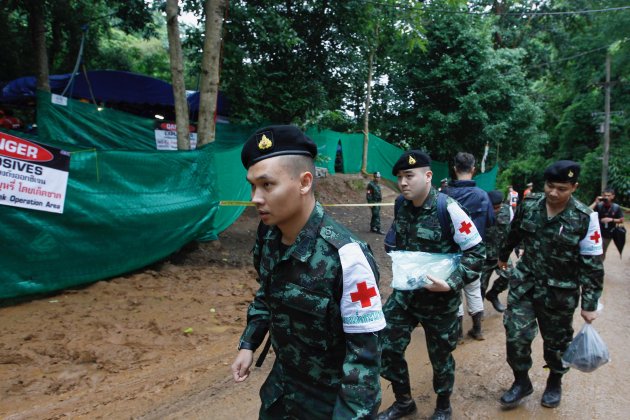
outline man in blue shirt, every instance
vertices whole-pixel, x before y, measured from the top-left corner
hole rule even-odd
[[[447,188],[442,191],[459,202],[465,209],[475,225],[484,241],[486,228],[494,225],[494,210],[487,193],[478,187],[472,178],[475,172],[475,159],[472,154],[464,152],[458,152],[454,159],[454,170],[456,180],[452,181]],[[466,297],[467,310],[473,321],[473,328],[467,332],[469,336],[477,340],[484,340],[481,324],[483,317],[483,300],[481,296],[480,278],[464,287],[464,293]],[[462,325],[464,312],[462,303],[459,311],[460,333],[460,340],[463,335]]]

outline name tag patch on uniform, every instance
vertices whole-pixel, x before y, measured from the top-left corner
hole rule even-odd
[[[599,255],[603,254],[603,248],[598,217],[598,213],[594,212],[590,214],[589,226],[588,231],[585,237],[579,242],[580,252],[581,255]]]
[[[375,332],[384,328],[386,323],[382,309],[381,299],[373,272],[369,263],[359,244],[355,243],[349,243],[338,250],[343,270],[343,295],[341,301],[341,313],[344,332],[349,333]]]
[[[450,215],[455,231],[453,238],[454,240],[459,246],[461,250],[466,250],[473,247],[482,241],[481,237],[476,227],[470,218],[457,203],[451,203],[446,207]]]

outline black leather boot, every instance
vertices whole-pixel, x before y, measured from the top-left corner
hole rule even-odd
[[[550,372],[547,382],[546,387],[542,396],[541,405],[545,407],[552,408],[559,406],[561,399],[561,382],[562,374],[554,372]]]
[[[451,420],[452,416],[452,409],[450,403],[450,395],[438,395],[437,397],[436,408],[434,412],[430,418],[430,420]]]
[[[392,420],[402,418],[411,414],[415,413],[417,409],[415,402],[412,398],[410,394],[396,394],[396,400],[389,408],[382,412],[377,415],[377,420]]]
[[[485,298],[486,299],[490,301],[493,307],[496,311],[501,313],[505,311],[506,307],[501,303],[498,297],[498,292],[492,289],[486,293]]]
[[[500,402],[503,408],[515,408],[523,398],[533,393],[533,387],[528,375],[528,371],[514,371],[515,380],[510,389],[503,394],[500,400]]]
[[[481,323],[484,315],[483,311],[480,311],[472,316],[473,325],[472,329],[468,331],[468,335],[476,340],[480,340],[480,341],[485,339],[483,335]]]

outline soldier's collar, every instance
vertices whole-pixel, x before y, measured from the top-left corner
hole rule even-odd
[[[298,235],[295,242],[291,246],[285,255],[288,259],[288,255],[292,256],[302,262],[306,262],[314,252],[314,243],[319,231],[319,227],[322,221],[324,214],[323,208],[319,202],[316,202],[315,206],[307,222]]]
[[[424,209],[428,210],[432,208],[434,206],[437,199],[437,190],[431,186],[430,189],[429,193],[422,206],[420,206]]]

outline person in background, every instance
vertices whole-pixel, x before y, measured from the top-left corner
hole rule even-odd
[[[438,191],[443,192],[448,186],[448,178],[443,178],[440,183],[440,188],[439,186]]]
[[[423,327],[430,361],[433,371],[433,388],[437,396],[436,406],[431,420],[450,419],[452,415],[450,400],[454,385],[455,363],[452,353],[456,347],[458,323],[457,313],[461,300],[461,290],[463,285],[479,279],[485,252],[481,237],[470,218],[456,201],[438,192],[431,186],[432,172],[430,167],[431,159],[426,153],[418,150],[411,150],[403,153],[393,167],[392,174],[398,178],[398,185],[404,198],[395,216],[396,250],[416,252],[441,253],[463,253],[458,268],[445,279],[427,275],[431,283],[415,290],[393,290],[383,308],[387,324],[382,333],[383,346],[381,376],[391,382],[396,401],[376,418],[383,420],[398,419],[416,412],[416,404],[412,397],[408,366],[405,357],[405,351],[410,342],[412,332],[419,324]],[[444,207],[440,216],[441,202]],[[443,216],[445,226],[440,220]]]
[[[238,383],[249,378],[254,353],[267,335],[275,354],[275,360],[270,373],[260,391],[261,403],[260,419],[306,418],[311,419],[346,419],[373,418],[378,410],[381,396],[379,375],[381,351],[379,333],[385,326],[378,286],[379,275],[376,263],[368,246],[325,213],[323,207],[315,200],[313,179],[315,172],[314,159],[318,151],[315,143],[294,126],[271,126],[259,130],[246,141],[241,156],[251,188],[252,200],[261,218],[253,251],[254,266],[258,273],[260,286],[248,310],[246,327],[240,339],[237,356],[231,367],[234,380]],[[261,354],[262,358],[269,348],[267,343]],[[263,364],[260,356],[256,366]]]
[[[510,185],[508,188],[508,203],[512,208],[513,211],[516,211],[517,203],[518,205],[518,193],[512,188],[514,187]]]
[[[476,185],[476,182],[472,179],[476,170],[474,155],[464,152],[458,152],[454,159],[454,166],[455,178],[443,192],[456,200],[467,211],[482,239],[485,240],[486,228],[494,224],[494,211],[487,193]],[[467,334],[477,340],[483,340],[482,322],[484,314],[483,300],[481,294],[480,279],[464,286],[464,292],[468,314],[472,317],[473,327]],[[462,304],[459,310],[460,339],[463,339],[463,321],[464,309]]]
[[[602,250],[601,237],[597,214],[573,197],[580,172],[580,164],[567,160],[560,160],[549,166],[544,172],[544,194],[534,193],[526,196],[518,208],[510,227],[507,238],[500,251],[498,266],[501,270],[507,270],[509,255],[516,244],[522,240],[527,251],[511,271],[509,282],[508,305],[503,318],[506,334],[507,361],[514,374],[514,384],[499,398],[503,408],[513,408],[525,397],[534,391],[528,373],[532,366],[531,345],[539,329],[543,339],[543,354],[549,374],[541,402],[544,407],[554,408],[560,404],[562,391],[561,378],[569,370],[563,366],[561,359],[573,338],[573,316],[576,308],[581,302],[581,315],[585,322],[590,323],[596,319],[598,302],[602,292],[604,273],[601,258]]]
[[[616,226],[624,223],[624,215],[620,205],[614,203],[615,195],[615,190],[612,188],[606,188],[602,193],[602,195],[597,197],[589,207],[597,212],[600,225],[603,244],[603,248],[602,261],[605,260],[607,249],[611,241],[612,241],[613,231]]]
[[[532,192],[533,184],[534,183],[530,182],[526,184],[526,188],[523,192],[523,199]]]
[[[379,184],[381,177],[380,171],[373,174],[373,180],[369,182],[367,187],[366,198],[368,203],[382,203],[382,196],[381,187]],[[370,206],[371,212],[370,231],[376,233],[380,234],[384,234],[381,230],[380,210],[380,206]]]
[[[495,310],[499,312],[505,312],[505,307],[498,298],[499,294],[508,289],[507,271],[498,270],[497,266],[498,260],[498,253],[501,245],[506,238],[513,215],[512,208],[509,204],[503,203],[503,192],[496,190],[488,192],[488,195],[493,206],[495,217],[495,224],[487,228],[485,241],[486,249],[486,257],[482,274],[481,275],[481,296],[490,301]],[[499,276],[494,282],[491,289],[487,291],[492,273],[496,271]]]

